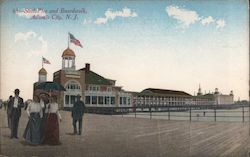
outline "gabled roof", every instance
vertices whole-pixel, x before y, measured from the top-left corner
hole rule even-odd
[[[139,95],[158,96],[167,96],[165,95],[172,96],[189,96],[187,97],[191,96],[191,95],[183,91],[170,90],[164,89],[146,88],[148,89],[144,89],[141,93],[140,91]]]
[[[87,84],[102,85],[112,85],[110,81],[107,79],[103,77],[92,71],[86,71],[86,68],[83,68],[78,70],[82,70],[85,71],[85,83]]]

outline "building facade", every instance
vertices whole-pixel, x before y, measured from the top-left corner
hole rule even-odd
[[[221,94],[218,89],[219,88],[215,88],[215,89],[214,93],[202,94],[201,89],[199,86],[198,92],[196,96],[193,96],[193,99],[192,104],[195,105],[227,105],[234,104],[234,96],[233,91],[230,91],[230,94],[226,95],[227,94]]]
[[[131,106],[132,95],[128,92],[126,92],[120,87],[115,85],[116,81],[114,80],[108,79],[96,73],[90,69],[90,64],[88,63],[85,64],[85,67],[78,70],[76,70],[75,61],[75,54],[73,50],[67,48],[62,55],[62,69],[61,69],[53,74],[53,81],[59,83],[65,87],[66,91],[62,92],[58,95],[58,102],[62,108],[68,108],[72,107],[75,101],[77,95],[81,95],[86,105],[86,106],[107,107],[127,106]]]
[[[65,87],[66,91],[52,93],[57,96],[57,101],[61,108],[67,109],[73,107],[73,105],[76,100],[77,95],[80,95],[87,106],[100,107],[145,107],[170,106],[199,105],[213,105],[234,104],[234,97],[232,90],[229,95],[224,95],[220,93],[217,88],[216,88],[214,93],[202,94],[202,91],[200,85],[196,96],[193,96],[183,91],[181,91],[162,89],[148,88],[140,92],[132,92],[124,91],[121,86],[116,86],[116,80],[108,79],[98,74],[91,70],[89,63],[86,63],[84,68],[76,70],[75,62],[76,56],[73,50],[68,48],[63,51],[62,56],[62,66],[60,70],[54,72],[53,77],[53,82],[57,82]],[[39,83],[47,81],[47,71],[42,67],[39,72],[38,82],[34,83],[34,94],[40,94],[45,91],[38,90],[36,87]]]
[[[155,107],[160,106],[173,106],[188,105],[188,103],[192,101],[192,96],[189,94],[185,92],[181,91],[170,90],[162,89],[148,88],[139,93],[134,93],[133,98],[133,106],[142,107],[147,107],[151,106]]]

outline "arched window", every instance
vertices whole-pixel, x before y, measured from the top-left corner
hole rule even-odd
[[[73,81],[69,81],[67,84],[65,88],[67,89],[65,90],[74,90],[72,91],[78,90],[76,91],[80,90],[80,86],[78,82],[77,84],[77,82],[72,80]]]
[[[65,85],[66,92],[65,90],[64,94],[64,107],[72,107],[76,100],[76,96],[78,95],[82,95],[81,90],[80,82],[79,84],[78,82],[74,80],[72,80],[68,81]]]

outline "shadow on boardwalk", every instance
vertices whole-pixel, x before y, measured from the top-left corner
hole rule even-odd
[[[7,124],[6,115],[5,111],[1,110],[0,115],[1,120],[0,151],[1,156],[58,156],[77,157],[77,156],[92,157],[170,157],[174,156],[179,157],[192,156],[203,157],[229,156],[236,157],[248,157],[249,137],[249,123],[203,122],[174,121],[126,118],[104,115],[84,114],[84,131],[83,135],[72,135],[72,129],[70,113],[62,111],[61,112],[64,121],[60,124],[60,137],[62,144],[58,146],[50,146],[46,145],[32,146],[26,144],[21,137],[27,122],[27,117],[25,112],[23,112],[20,122],[19,133],[19,139],[15,140],[10,140],[9,136],[10,130],[6,128]]]

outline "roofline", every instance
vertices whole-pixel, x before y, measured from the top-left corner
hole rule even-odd
[[[159,90],[168,91],[181,92],[185,93],[191,96],[192,96],[192,95],[184,91],[173,90],[169,89],[165,89],[153,88],[147,88],[141,91],[141,92],[145,90]],[[170,94],[173,95],[175,94]]]

